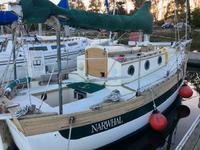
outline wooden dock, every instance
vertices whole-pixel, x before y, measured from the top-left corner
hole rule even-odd
[[[181,141],[178,145],[175,150],[200,150],[200,113],[199,115],[193,123],[192,125]]]

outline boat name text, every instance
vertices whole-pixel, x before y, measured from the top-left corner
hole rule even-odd
[[[92,133],[96,133],[109,129],[119,125],[123,123],[123,121],[120,115],[119,117],[117,117],[107,120],[94,124],[91,125],[92,129],[91,133],[94,134]]]

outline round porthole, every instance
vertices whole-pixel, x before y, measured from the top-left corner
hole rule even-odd
[[[160,55],[158,58],[158,64],[161,65],[162,61],[162,57]]]
[[[147,60],[144,65],[146,71],[147,70],[150,68],[150,64],[149,60]]]
[[[134,75],[135,69],[133,65],[132,65],[128,67],[128,74],[132,76]]]

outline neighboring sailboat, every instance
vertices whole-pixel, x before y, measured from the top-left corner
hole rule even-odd
[[[29,64],[30,72],[35,72],[33,78],[40,78],[40,76],[57,70],[56,63],[57,58],[57,54],[56,37],[54,36],[37,36],[33,37],[24,37],[16,46],[16,60],[15,58],[17,70],[17,77],[22,78],[27,75],[26,69],[27,71],[27,64]],[[62,70],[66,69],[70,70],[74,70],[76,67],[76,59],[80,54],[84,53],[84,50],[87,46],[95,44],[104,44],[108,42],[108,39],[91,39],[84,37],[65,37],[61,39],[62,66]],[[10,56],[13,54],[12,49],[12,44],[13,46],[12,40],[8,38],[4,38],[0,39],[0,69],[3,70],[0,74],[1,80],[9,81],[13,79],[13,58]],[[35,55],[32,54],[35,53]]]
[[[42,75],[47,73],[51,73],[53,70],[54,65],[55,67],[57,57],[56,44],[56,37],[54,36],[36,36],[34,37],[27,37],[22,41],[23,45],[21,44],[16,45],[16,54],[17,52],[16,58],[17,70],[21,70],[17,72],[17,74],[18,78],[22,78],[26,76],[27,63],[33,64],[31,68],[34,69],[34,67],[38,68],[39,67],[43,69],[42,73],[36,72],[37,76],[33,76],[33,78],[39,78],[41,74]],[[106,41],[108,40],[95,40],[89,39],[85,37],[71,37],[67,38],[62,38],[61,44],[62,58],[62,69],[75,69],[76,67],[76,57],[82,53],[84,52],[85,47],[93,43],[98,43],[99,41],[99,44],[108,42]],[[0,69],[3,70],[9,65],[9,67],[7,71],[7,74],[6,81],[11,80],[13,79],[12,74],[13,70],[12,66],[13,62],[13,59],[9,57],[12,55],[12,41],[6,38],[1,41],[0,50]],[[4,72],[1,72],[0,75],[1,78],[4,78]],[[29,55],[33,52],[37,52],[36,53],[35,55]],[[44,60],[44,63],[40,63],[38,62],[43,62]],[[44,57],[39,57],[42,55]],[[27,57],[30,56],[32,57]]]
[[[16,144],[20,150],[27,150],[44,149],[53,150],[57,149],[61,150],[96,149],[116,141],[128,135],[139,131],[147,125],[150,116],[154,110],[164,111],[173,103],[177,96],[180,87],[182,86],[186,71],[186,65],[187,61],[185,51],[190,46],[191,40],[184,39],[171,45],[165,46],[162,43],[154,45],[148,41],[144,41],[143,44],[137,47],[131,47],[119,44],[107,45],[94,45],[86,47],[85,54],[78,57],[77,62],[77,71],[69,73],[68,79],[62,82],[62,86],[59,83],[59,92],[58,91],[58,85],[37,86],[34,82],[27,84],[28,89],[18,89],[18,87],[23,86],[18,80],[13,81],[4,88],[5,97],[0,98],[3,108],[7,108],[11,115],[7,117],[6,122],[13,138]],[[25,21],[39,23],[44,22],[50,15],[68,17],[68,24],[83,27],[97,29],[97,28],[106,29],[113,31],[135,31],[140,30],[149,35],[152,31],[152,16],[150,13],[150,2],[146,1],[141,9],[138,10],[134,16],[111,16],[74,10],[67,10],[60,9],[47,0],[21,0],[23,16]],[[63,85],[63,96],[61,94],[62,102],[57,100],[58,94]],[[94,20],[102,21],[97,24]],[[6,98],[12,98],[11,102]],[[64,105],[60,106],[61,102]],[[60,112],[64,113],[58,115]]]

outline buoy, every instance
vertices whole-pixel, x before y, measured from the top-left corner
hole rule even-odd
[[[166,128],[168,123],[166,117],[158,111],[156,110],[154,110],[149,119],[149,122],[152,128],[157,131],[161,132],[162,131]]]
[[[186,84],[185,84],[180,88],[179,93],[179,95],[184,98],[190,98],[193,94],[193,92],[191,88]]]

